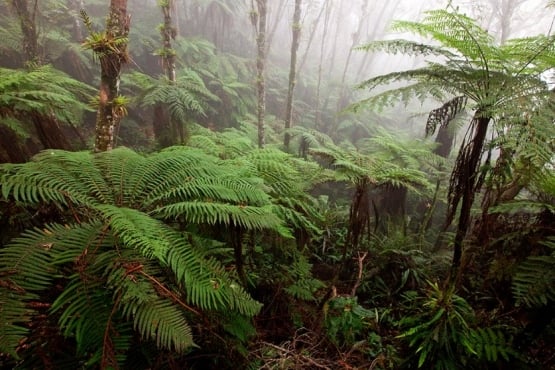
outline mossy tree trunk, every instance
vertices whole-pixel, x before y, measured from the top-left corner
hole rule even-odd
[[[123,111],[122,107],[116,100],[119,94],[119,85],[122,66],[127,62],[127,38],[129,31],[129,23],[130,19],[127,14],[127,0],[111,0],[106,28],[105,39],[92,47],[99,57],[101,68],[101,78],[95,136],[95,141],[94,152],[100,152],[111,150],[114,146],[114,139],[116,129],[123,115]]]
[[[40,63],[39,59],[38,36],[36,28],[36,18],[38,10],[38,0],[35,0],[33,6],[33,11],[31,12],[29,8],[29,2],[26,0],[12,0],[11,3],[19,18],[23,39],[23,50],[26,63]]]
[[[24,63],[27,67],[32,68],[41,64],[42,60],[39,50],[38,36],[36,22],[36,18],[38,14],[38,1],[36,0],[30,4],[28,0],[12,0],[11,4],[19,19],[23,37],[22,41],[22,45],[24,57]],[[53,114],[33,114],[30,118],[31,122],[34,127],[38,139],[44,149],[50,148],[57,149],[71,150],[72,148],[65,134],[62,130],[58,121]],[[27,152],[23,150],[20,152]]]
[[[256,85],[257,87],[257,117],[258,139],[258,148],[264,148],[265,144],[265,111],[266,107],[265,86],[265,75],[266,53],[266,30],[267,8],[267,0],[256,0],[257,8],[256,12],[253,8],[253,24],[255,27],[256,40],[257,46],[257,61],[256,59],[257,75]]]
[[[166,0],[159,3],[164,19],[160,29],[162,40],[162,48],[159,53],[162,60],[163,71],[170,84],[176,83],[175,51],[172,46],[172,39],[173,41],[178,33],[173,23],[172,14],[175,8],[173,0]],[[178,131],[167,107],[163,104],[158,104],[154,107],[153,128],[159,146],[163,148],[176,144],[176,140],[178,136]],[[181,141],[184,141],[183,135],[181,135]]]
[[[301,8],[302,0],[295,0],[295,5],[292,28],[292,38],[290,62],[289,79],[288,93],[286,106],[285,129],[286,131],[284,135],[284,146],[286,150],[289,149],[290,139],[290,134],[288,131],[292,125],[294,88],[296,83],[297,63],[297,54],[300,42],[301,30]]]

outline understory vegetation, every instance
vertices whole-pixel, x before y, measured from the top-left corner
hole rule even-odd
[[[555,367],[555,220],[554,105],[550,71],[555,64],[555,39],[550,34],[498,42],[471,18],[451,8],[426,12],[421,20],[393,22],[393,30],[421,38],[371,41],[359,46],[357,52],[419,55],[426,63],[411,69],[360,78],[356,89],[322,74],[322,60],[298,71],[292,110],[293,124],[284,125],[288,64],[270,55],[265,86],[257,76],[259,63],[261,0],[256,9],[238,1],[188,2],[180,36],[172,23],[173,1],[129,7],[138,14],[123,33],[114,32],[113,14],[109,14],[106,31],[100,31],[108,8],[104,1],[92,1],[81,11],[78,1],[47,1],[34,11],[29,1],[0,3],[0,172],[0,368],[26,369],[549,369]],[[408,133],[396,119],[416,99],[428,110]],[[128,65],[106,102],[101,89],[114,62]],[[34,53],[23,20],[38,19]],[[107,111],[112,129],[99,134],[102,113]],[[98,149],[107,131],[114,135],[105,149]],[[252,18],[232,27],[242,11]],[[160,12],[161,26],[145,16]]]

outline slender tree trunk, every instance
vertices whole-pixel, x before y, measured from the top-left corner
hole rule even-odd
[[[127,0],[111,0],[106,29],[106,37],[105,42],[110,44],[94,51],[98,53],[101,67],[101,78],[99,96],[99,105],[97,114],[95,143],[94,152],[100,152],[111,150],[114,144],[115,131],[122,117],[122,114],[119,106],[113,101],[118,97],[120,77],[122,67],[127,61],[127,41],[122,41],[127,38],[129,31],[129,23],[130,19],[127,14]]]
[[[344,16],[342,7],[338,5],[337,10],[335,28],[330,31],[330,33],[335,35],[331,48],[326,59],[328,63],[326,75],[331,76],[335,75],[334,71],[336,62],[336,57],[339,53],[337,51],[338,46],[339,42],[339,37],[341,33],[341,26],[344,21]],[[331,103],[332,97],[334,93],[334,89],[327,89],[327,94],[323,102],[321,110],[326,111]],[[328,126],[324,132],[330,134],[333,128]]]
[[[316,19],[313,22],[310,28],[309,33],[309,38],[307,44],[306,49],[305,49],[297,70],[301,72],[305,64],[312,44],[321,20],[325,10],[329,9],[328,5],[329,1],[325,0]],[[325,38],[325,35],[321,37]]]
[[[258,148],[264,148],[265,144],[265,107],[266,103],[265,98],[265,74],[266,52],[266,29],[267,7],[267,0],[256,0],[257,8],[255,27],[256,31],[257,53],[257,59],[256,63],[257,69],[257,115],[258,137]]]
[[[320,57],[318,69],[318,73],[316,93],[315,114],[315,130],[321,130],[320,126],[321,124],[321,86],[323,66],[325,48],[329,26],[329,22],[331,11],[331,7],[327,0],[324,6],[325,6],[326,10],[325,15],[322,38],[320,48]]]
[[[341,111],[347,104],[347,95],[349,91],[346,85],[347,73],[349,68],[354,47],[360,42],[360,38],[362,33],[363,26],[368,15],[368,0],[364,0],[361,6],[360,18],[358,26],[356,32],[352,36],[352,43],[351,47],[348,52],[341,79],[340,86],[340,95],[337,106],[337,112]]]
[[[167,5],[162,4],[161,8],[164,18],[164,23],[161,31],[163,42],[163,52],[162,59],[164,71],[167,77],[170,82],[175,82],[176,78],[175,53],[172,47],[172,40],[175,39],[177,31],[173,24],[172,18],[173,0],[168,0]]]
[[[274,21],[270,28],[268,26],[269,31],[267,32],[265,46],[265,51],[266,55],[269,54],[276,31],[279,24],[282,18],[283,18],[283,14],[285,10],[285,6],[289,0],[280,0],[280,1],[277,7],[276,16],[274,17]],[[266,6],[266,18],[268,18],[268,11],[267,0],[265,0]],[[268,21],[265,22],[269,23]]]
[[[301,6],[302,0],[295,0],[295,8],[293,17],[292,32],[291,57],[290,60],[289,83],[286,110],[285,126],[284,145],[285,149],[288,150],[290,142],[290,133],[287,131],[292,127],[293,104],[294,90],[296,82],[296,76],[297,54],[300,42],[301,28],[300,20],[301,16]]]
[[[161,54],[163,70],[170,84],[175,83],[176,79],[175,52],[172,46],[172,40],[175,39],[177,32],[173,24],[172,17],[173,8],[175,8],[173,0],[168,0],[168,3],[161,3],[160,7],[164,18],[164,22],[161,26],[160,30],[162,38],[162,52]],[[161,103],[154,106],[153,128],[158,144],[161,148],[167,147],[175,144],[178,130],[175,126],[175,121],[173,121],[167,107]]]
[[[30,3],[26,0],[12,0],[11,3],[19,18],[21,29],[23,36],[23,48],[26,66],[41,65],[41,59],[39,54],[38,37],[36,26],[36,17],[38,13],[38,0],[34,0],[32,13],[29,8]],[[38,138],[44,148],[71,150],[71,146],[64,133],[61,129],[58,121],[53,114],[45,114],[43,115],[32,115],[31,120]]]
[[[73,41],[78,42],[82,42],[83,38],[84,38],[81,20],[79,16],[80,10],[84,9],[84,5],[83,0],[68,0],[68,8],[71,10],[73,18],[73,26],[72,31]]]
[[[390,2],[384,2],[384,5],[380,11],[378,15],[372,18],[377,19],[373,25],[371,32],[368,33],[366,37],[368,41],[377,39],[378,35],[388,26],[388,22],[395,13],[397,9],[402,3],[398,1],[393,4]],[[356,80],[361,80],[365,77],[362,75],[366,68],[373,60],[376,55],[375,53],[364,53],[363,59],[355,76]]]
[[[33,6],[33,11],[31,12],[29,8],[29,2],[26,0],[12,0],[11,3],[13,7],[16,11],[20,21],[21,29],[23,36],[23,49],[26,63],[40,63],[38,48],[38,36],[36,28],[36,18],[38,6],[38,0],[35,0]]]
[[[360,179],[355,185],[355,191],[351,202],[350,209],[347,233],[345,243],[343,246],[342,257],[343,263],[346,263],[349,249],[353,252],[358,249],[360,242],[364,237],[364,233],[367,232],[368,239],[370,235],[370,206],[369,183],[367,179]]]

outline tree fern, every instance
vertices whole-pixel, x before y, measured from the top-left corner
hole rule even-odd
[[[181,71],[175,83],[171,83],[164,78],[156,79],[135,72],[131,77],[132,81],[142,89],[138,99],[141,105],[146,106],[152,106],[159,103],[163,103],[168,104],[172,117],[179,122],[185,122],[193,116],[201,116],[206,114],[210,102],[219,100],[207,89],[203,81],[196,72],[188,69]]]
[[[33,309],[29,302],[37,301],[52,305],[53,312],[59,315],[59,323],[63,334],[76,338],[78,354],[102,363],[120,362],[132,340],[132,332],[128,323],[145,338],[151,339],[160,347],[182,352],[193,344],[189,319],[199,314],[199,310],[231,310],[250,317],[258,312],[260,305],[252,299],[217,260],[207,255],[201,246],[193,245],[187,236],[165,224],[181,217],[189,224],[236,224],[248,229],[269,229],[288,236],[282,219],[272,214],[271,204],[259,181],[246,179],[236,175],[219,159],[189,148],[173,148],[145,157],[123,147],[106,153],[96,154],[81,152],[46,151],[39,154],[31,162],[21,165],[4,165],[1,178],[3,196],[29,205],[51,202],[61,209],[64,215],[64,222],[29,231],[0,251],[3,302],[5,307],[0,333],[1,351],[16,355],[19,342],[27,331],[25,323],[32,320]],[[56,297],[46,295],[55,278],[66,280],[64,292]],[[111,340],[115,336],[122,340]]]
[[[483,178],[479,173],[481,160],[492,120],[506,115],[506,111],[515,106],[521,111],[531,112],[536,109],[539,101],[546,101],[548,90],[540,75],[551,68],[546,60],[552,60],[555,55],[552,38],[541,36],[534,40],[510,42],[503,46],[495,45],[494,38],[470,18],[454,10],[436,10],[427,12],[423,22],[400,21],[393,24],[396,30],[409,32],[435,40],[440,45],[426,48],[416,46],[412,42],[384,41],[365,47],[369,50],[373,50],[421,52],[425,55],[441,55],[444,60],[429,60],[426,67],[374,77],[361,83],[361,88],[372,88],[394,82],[408,82],[408,86],[389,90],[371,97],[357,106],[376,101],[390,103],[392,97],[450,97],[463,95],[475,104],[473,117],[460,149],[451,177],[448,199],[448,208],[444,229],[451,224],[457,211],[459,216],[455,239],[451,277],[457,274],[461,259],[463,242],[470,224],[471,209],[477,190],[481,187]],[[506,130],[496,130],[501,138]],[[426,85],[430,88],[430,93],[425,92]]]
[[[9,117],[23,121],[34,114],[44,115],[55,114],[60,122],[78,123],[81,112],[89,109],[85,101],[89,98],[94,90],[87,85],[73,79],[50,66],[46,65],[28,70],[16,70],[4,68],[0,68],[0,117]]]

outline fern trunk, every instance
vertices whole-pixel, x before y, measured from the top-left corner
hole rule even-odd
[[[232,226],[231,231],[230,229],[231,245],[233,246],[234,252],[235,265],[238,276],[243,286],[247,287],[247,276],[245,270],[244,264],[243,249],[243,244],[242,240],[244,231],[240,227],[236,226]]]
[[[285,130],[286,130],[284,137],[284,146],[286,150],[289,149],[290,139],[290,133],[287,131],[291,128],[293,111],[293,102],[294,90],[296,82],[296,76],[297,54],[300,42],[301,28],[300,20],[301,16],[301,6],[302,0],[295,0],[295,6],[292,29],[292,39],[290,63],[289,80],[288,92],[286,108]]]
[[[480,162],[488,128],[491,117],[483,115],[482,111],[478,110],[475,114],[472,121],[472,128],[473,132],[472,139],[465,145],[463,141],[463,147],[459,153],[457,159],[452,175],[449,193],[449,207],[447,220],[449,224],[457,208],[459,203],[461,203],[458,222],[454,242],[452,264],[449,279],[449,283],[456,283],[461,272],[460,270],[463,248],[463,243],[470,225],[471,219],[471,210],[477,189]]]
[[[364,179],[357,183],[356,186],[354,196],[350,207],[349,222],[345,244],[343,250],[343,260],[345,263],[347,254],[349,248],[353,251],[357,249],[365,231],[370,231],[370,201],[368,185],[368,180]]]
[[[121,70],[123,65],[127,60],[127,38],[129,31],[129,19],[127,15],[127,0],[111,0],[110,7],[105,38],[94,49],[99,58],[101,67],[101,78],[95,136],[95,152],[101,152],[113,149],[114,143],[115,131],[122,117],[121,111],[115,101],[119,93],[119,86]]]

